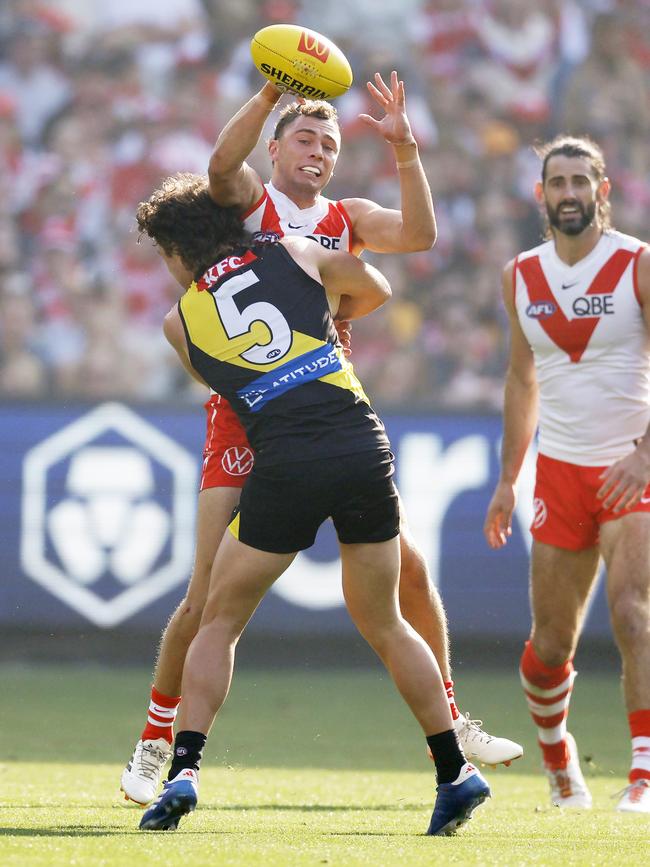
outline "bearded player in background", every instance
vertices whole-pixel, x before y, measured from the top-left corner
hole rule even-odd
[[[282,94],[271,82],[265,84],[228,123],[218,138],[209,165],[209,190],[215,203],[240,209],[246,229],[252,233],[307,236],[326,247],[360,254],[364,249],[378,253],[404,253],[430,249],[437,236],[431,193],[406,113],[404,86],[393,71],[389,87],[378,73],[367,89],[385,115],[379,121],[365,114],[360,117],[393,148],[401,189],[401,210],[386,209],[367,199],[351,198],[336,202],[322,196],[339,156],[341,137],[335,109],[328,102],[299,100],[283,109],[268,147],[272,163],[271,181],[266,185],[245,161],[257,144],[267,120]],[[121,787],[128,798],[144,805],[154,798],[173,738],[173,725],[179,703],[182,671],[187,649],[196,634],[206,598],[213,560],[254,458],[242,427],[227,402],[214,393],[207,402],[207,432],[198,508],[195,563],[187,594],[174,613],[164,633],[155,670],[147,723],[121,779]],[[400,531],[401,565],[399,589],[402,614],[434,652],[442,674],[460,744],[469,760],[488,764],[509,763],[523,754],[521,746],[507,739],[489,736],[481,727],[482,723],[458,712],[455,702],[450,668],[446,616],[439,596],[429,579],[426,565],[403,518]],[[347,319],[342,303],[338,319]]]
[[[575,673],[573,659],[602,556],[607,568],[607,592],[613,633],[622,659],[624,696],[632,742],[632,760],[628,783],[617,805],[622,812],[650,813],[650,252],[642,242],[610,227],[609,190],[602,150],[590,139],[561,136],[539,149],[543,173],[535,191],[549,221],[548,241],[510,261],[504,270],[503,295],[511,326],[511,356],[506,382],[501,475],[487,513],[484,532],[491,548],[502,548],[510,534],[517,476],[539,420],[539,448],[532,531],[531,574],[532,629],[521,659],[521,679],[540,745],[554,806],[590,809],[593,800],[581,772],[576,744],[566,724]]]

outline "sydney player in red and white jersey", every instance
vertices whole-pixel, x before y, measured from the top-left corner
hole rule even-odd
[[[520,673],[529,708],[537,729],[554,805],[589,808],[592,800],[581,772],[575,742],[565,727],[574,677],[573,658],[602,556],[607,568],[607,592],[614,635],[622,660],[624,692],[632,743],[632,762],[628,784],[618,804],[618,810],[650,813],[650,429],[650,251],[644,243],[610,228],[609,189],[602,151],[591,139],[561,136],[539,149],[543,174],[535,192],[549,223],[548,241],[517,256],[504,270],[503,295],[511,326],[511,356],[506,382],[501,475],[487,513],[484,532],[491,547],[500,549],[510,536],[516,482],[526,451],[539,423],[539,445],[532,531],[531,578],[532,629],[521,660]]]
[[[309,236],[323,246],[359,254],[364,250],[380,253],[404,253],[429,249],[436,239],[436,226],[431,193],[406,113],[404,85],[393,71],[389,86],[378,73],[367,89],[383,114],[380,120],[364,114],[360,118],[380,135],[393,150],[401,189],[401,209],[387,209],[365,198],[348,198],[336,203],[322,196],[339,156],[341,137],[335,109],[327,103],[299,101],[282,110],[268,146],[273,171],[266,185],[246,160],[260,139],[266,121],[282,95],[272,83],[267,83],[231,119],[219,136],[209,163],[210,194],[219,205],[236,207],[244,216],[246,227],[254,232]],[[172,616],[162,639],[154,676],[148,720],[133,755],[122,776],[122,790],[133,800],[144,804],[153,799],[172,739],[172,727],[180,697],[181,678],[187,649],[197,631],[208,590],[213,559],[254,458],[235,414],[219,395],[212,395],[207,404],[207,434],[198,510],[195,563],[187,595]],[[441,669],[461,745],[468,759],[493,764],[509,762],[522,754],[521,746],[509,740],[490,736],[468,715],[461,715],[455,705],[449,661],[446,616],[439,595],[430,582],[426,565],[404,522],[401,531],[400,605],[404,616],[431,648]],[[338,311],[338,320],[351,319],[352,311],[343,296]]]

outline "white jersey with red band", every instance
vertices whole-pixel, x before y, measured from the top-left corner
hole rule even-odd
[[[350,218],[342,204],[320,195],[314,205],[305,209],[299,209],[294,202],[268,182],[264,187],[264,194],[243,216],[245,228],[252,233],[274,233],[281,237],[286,236],[310,237],[328,249],[352,251],[352,227]]]
[[[607,466],[634,450],[634,441],[645,433],[650,417],[650,343],[642,312],[636,277],[638,259],[645,246],[641,241],[615,231],[604,232],[594,249],[572,267],[558,258],[553,240],[520,254],[515,261],[513,281],[514,300],[521,327],[533,351],[540,397],[539,452],[552,458],[584,466]]]

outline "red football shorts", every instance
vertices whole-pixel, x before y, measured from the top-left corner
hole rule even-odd
[[[603,502],[595,496],[604,481],[599,477],[606,467],[581,466],[553,459],[538,453],[536,481],[534,496],[534,519],[530,529],[534,540],[565,549],[577,551],[598,545],[600,525],[632,512],[650,512],[650,484],[646,490],[642,501],[622,512],[615,513],[612,508],[604,508]]]
[[[242,487],[253,466],[254,456],[247,439],[246,434],[237,416],[228,402],[218,394],[213,394],[205,404],[207,415],[206,440],[204,450],[200,490],[216,487]]]

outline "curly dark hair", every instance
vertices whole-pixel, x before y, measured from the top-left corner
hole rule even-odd
[[[250,246],[252,237],[244,228],[238,209],[231,207],[227,208],[217,205],[208,193],[208,177],[189,173],[179,173],[164,180],[160,188],[155,191],[148,200],[138,206],[136,217],[140,233],[148,235],[168,255],[178,255],[185,267],[198,279],[216,262],[228,255],[232,250]]]
[[[331,120],[338,125],[338,116],[336,108],[329,103],[323,100],[313,100],[302,104],[297,102],[287,105],[280,113],[273,135],[273,139],[279,139],[284,129],[288,125],[296,118],[300,116],[309,117],[314,117],[325,120]]]

